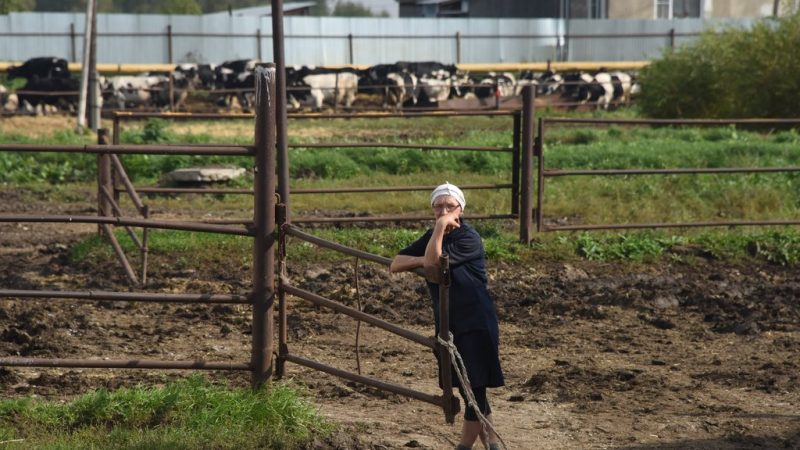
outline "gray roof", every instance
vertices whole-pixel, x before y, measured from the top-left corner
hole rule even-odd
[[[418,5],[422,5],[437,4],[453,2],[455,0],[416,0],[414,3]]]
[[[232,16],[269,16],[272,12],[271,6],[256,6],[254,7],[232,9]],[[291,2],[283,4],[283,11],[285,12],[314,6],[317,2],[309,1],[304,2]]]

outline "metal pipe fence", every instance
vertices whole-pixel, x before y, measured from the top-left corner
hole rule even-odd
[[[275,118],[274,103],[269,101],[275,90],[273,67],[256,71],[257,99],[255,145],[230,152],[206,146],[158,146],[108,145],[106,133],[99,133],[99,145],[68,146],[2,145],[0,151],[94,153],[98,155],[98,171],[97,216],[0,214],[0,222],[45,223],[92,223],[100,225],[103,233],[109,238],[131,281],[138,282],[137,278],[110,226],[144,227],[143,239],[139,243],[147,256],[147,229],[156,228],[250,236],[254,238],[254,257],[252,291],[246,295],[205,293],[201,294],[174,294],[134,292],[70,291],[0,289],[0,299],[19,298],[46,300],[128,301],[133,302],[211,304],[245,304],[253,306],[252,348],[250,362],[174,361],[42,358],[0,357],[0,366],[31,367],[63,367],[208,370],[250,370],[253,386],[260,386],[272,373],[272,310],[274,263],[275,226],[274,205],[275,177],[270,174],[275,172]],[[142,203],[123,170],[116,170],[116,176],[121,177],[142,219],[122,217],[112,182],[112,165],[121,168],[116,153],[143,154],[182,154],[213,155],[235,153],[255,157],[257,174],[254,185],[254,216],[248,229],[194,222],[153,220],[149,218],[149,208]],[[146,257],[144,257],[142,281],[146,280]]]
[[[358,263],[360,259],[389,267],[391,259],[349,247],[311,235],[285,222],[285,206],[281,205],[279,219],[283,224],[280,228],[279,245],[279,271],[282,275],[279,280],[279,339],[276,376],[285,376],[285,362],[291,362],[340,377],[436,405],[442,408],[447,422],[452,424],[459,409],[458,400],[454,397],[450,370],[452,362],[449,351],[433,338],[424,336],[381,319],[375,316],[294,286],[285,273],[287,253],[286,237],[293,237],[342,254],[356,257],[356,284],[358,279]],[[358,374],[305,358],[290,352],[288,341],[287,323],[288,309],[285,294],[291,295],[353,318],[360,322],[364,322],[436,351],[442,367],[439,379],[443,394],[439,396],[429,394],[387,381],[361,375],[359,366]],[[449,261],[446,254],[440,260],[440,288],[439,307],[444,313],[441,317],[440,336],[446,340],[449,329]],[[424,270],[418,269],[412,272],[424,277]],[[356,343],[357,352],[359,335],[357,331]]]
[[[513,117],[512,142],[511,147],[463,146],[417,144],[365,143],[329,143],[291,144],[287,148],[308,148],[323,149],[354,148],[371,149],[378,148],[452,151],[497,152],[511,154],[511,183],[463,185],[462,189],[510,189],[511,212],[498,214],[471,214],[464,217],[471,219],[511,219],[518,218],[522,221],[520,240],[526,240],[522,233],[530,230],[530,205],[520,208],[519,204],[526,196],[519,194],[529,181],[529,177],[520,176],[519,172],[525,165],[520,163],[523,154],[532,152],[533,133],[523,133],[523,127],[532,127],[534,110],[534,93],[532,85],[523,88],[523,103],[528,106],[522,111],[449,111],[406,113],[288,115],[290,119],[377,118],[411,118],[468,116]],[[216,114],[117,112],[113,115],[114,141],[118,144],[122,121],[155,118],[182,120],[223,120],[252,119],[251,114]],[[430,191],[436,186],[372,186],[366,187],[309,188],[287,189],[290,194],[319,194]],[[415,222],[429,220],[429,216],[378,216],[366,215],[354,217],[293,217],[290,222],[300,223],[406,222]],[[141,187],[133,187],[134,191],[153,194],[252,194],[250,190],[245,189]],[[229,154],[251,148],[247,146],[217,146],[207,150]],[[247,219],[226,219],[225,223],[247,223]],[[115,191],[122,191],[120,187],[115,187]]]
[[[537,180],[538,188],[535,214],[537,231],[542,232],[558,231],[681,228],[714,227],[723,226],[755,226],[800,225],[800,219],[750,220],[732,220],[716,221],[629,223],[555,225],[547,224],[544,216],[546,179],[573,176],[616,176],[716,174],[771,173],[800,173],[800,166],[764,167],[702,167],[651,169],[583,169],[579,170],[557,169],[550,169],[545,166],[544,150],[547,127],[552,124],[571,124],[604,126],[613,125],[640,126],[721,126],[725,125],[758,127],[771,126],[800,126],[800,119],[656,119],[599,119],[543,118],[539,117],[538,122],[538,135],[535,143],[534,154],[538,160]]]

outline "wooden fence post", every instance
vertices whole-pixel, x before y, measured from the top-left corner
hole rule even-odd
[[[255,127],[255,169],[254,192],[254,223],[255,234],[253,252],[253,283],[252,298],[253,308],[251,364],[252,370],[252,386],[257,389],[272,375],[273,321],[275,290],[274,282],[275,262],[274,254],[275,234],[276,145],[275,82],[276,71],[273,63],[256,69],[255,76],[256,111]]]

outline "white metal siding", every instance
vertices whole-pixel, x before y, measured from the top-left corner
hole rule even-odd
[[[474,18],[379,18],[284,17],[286,64],[335,65],[351,63],[369,65],[403,60],[416,61],[432,60],[448,63],[537,62],[560,59],[559,42],[568,44],[568,61],[629,61],[657,57],[669,43],[668,32],[673,28],[678,33],[698,33],[710,22],[702,19],[664,20],[589,20]],[[168,25],[172,28],[172,62],[202,62],[219,63],[226,60],[258,57],[257,29],[261,34],[261,59],[272,61],[271,17],[230,17],[226,12],[202,16],[98,14],[99,44],[97,58],[99,63],[169,63]],[[38,56],[55,56],[71,59],[73,40],[78,61],[82,56],[84,14],[68,13],[11,13],[0,18],[0,61],[19,61]],[[627,34],[662,33],[662,36],[601,37],[579,38],[601,34]],[[694,38],[677,36],[675,40],[678,44],[690,41]],[[749,26],[753,20],[724,21]],[[69,36],[70,24],[74,24],[75,38]],[[8,33],[31,33],[25,36],[9,36]],[[352,34],[352,62],[349,38]],[[457,51],[460,39],[460,62]],[[57,33],[43,36],[38,33]]]

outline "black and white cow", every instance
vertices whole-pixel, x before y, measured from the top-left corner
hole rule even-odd
[[[504,72],[499,74],[494,72],[489,72],[486,76],[481,79],[475,89],[475,93],[478,98],[501,97],[515,94],[516,81],[514,75],[508,72]]]
[[[527,70],[521,72],[517,79],[517,81],[514,90],[514,95],[521,95],[523,90],[525,86],[533,86],[534,93],[538,94],[541,75],[537,76],[535,72]]]
[[[103,87],[103,94],[104,102],[115,106],[119,109],[153,106],[157,103],[156,99],[166,97],[168,106],[169,77],[164,75],[157,75],[144,74],[132,76],[115,76],[106,78]]]
[[[78,99],[79,81],[73,78],[68,70],[68,64],[65,59],[52,57],[38,57],[27,60],[22,65],[9,67],[7,74],[8,79],[19,78],[26,78],[26,84],[17,91],[16,100],[18,109],[23,109],[29,112],[41,113],[60,109],[72,111],[76,110]]]
[[[246,110],[251,108],[254,102],[254,86],[255,82],[254,71],[260,62],[255,59],[241,59],[226,61],[214,68],[215,76],[214,86],[216,91],[222,91],[217,97],[216,101],[218,105],[233,108],[241,107]]]
[[[215,86],[216,76],[215,70],[217,65],[209,64],[187,63],[183,63],[177,65],[171,74],[175,80],[185,80],[186,86],[191,89],[213,90]]]
[[[629,102],[632,85],[632,78],[627,74],[619,71],[613,72],[608,72],[602,69],[590,76],[592,81],[579,85],[577,99],[581,104],[592,103],[599,109],[608,109],[614,101],[620,101],[627,104]]]
[[[25,78],[27,81],[35,78],[70,78],[71,75],[68,69],[68,63],[66,59],[54,57],[36,57],[25,61],[22,65],[9,67],[7,71],[7,79],[20,78]]]
[[[409,103],[416,106],[418,95],[418,79],[414,74],[404,71],[399,72],[393,72],[386,75],[387,87],[385,91],[385,99],[384,104],[389,105],[395,109],[400,110],[404,104]]]
[[[10,92],[4,85],[0,84],[0,110],[7,111],[16,111],[19,106],[18,98],[17,94]]]
[[[404,71],[416,77],[418,87],[414,90],[415,94],[412,98],[416,99],[413,103],[419,106],[426,106],[435,105],[440,101],[450,98],[452,89],[459,84],[456,81],[461,74],[455,65],[449,65],[434,61],[424,61],[418,62],[400,61],[394,64],[397,70]]]
[[[632,94],[636,92],[637,88],[632,76],[624,72],[618,71],[610,72],[602,69],[592,74],[581,72],[568,72],[561,74],[550,71],[546,71],[538,78],[537,95],[550,95],[559,93],[564,100],[569,102],[574,107],[587,104],[595,105],[599,109],[608,109],[614,102],[629,103]]]
[[[558,93],[562,93],[564,88],[564,79],[562,75],[550,70],[547,70],[536,78],[536,95],[552,95]]]
[[[458,71],[457,67],[454,65],[450,65],[434,61],[411,62],[407,61],[398,61],[395,65],[399,68],[413,74],[419,78],[426,76],[430,76],[443,77],[445,73],[450,76],[456,75]]]
[[[445,70],[438,70],[424,74],[418,78],[418,83],[420,88],[420,92],[418,98],[418,104],[424,106],[435,105],[442,101],[447,100],[450,96],[453,85],[452,74]]]
[[[384,108],[391,107],[397,110],[401,109],[404,103],[417,104],[418,86],[418,80],[416,76],[398,64],[378,64],[359,72],[358,91],[368,95],[381,95]]]
[[[305,105],[310,105],[316,111],[321,110],[325,100],[335,105],[342,104],[348,109],[355,100],[358,89],[359,76],[355,71],[348,69],[317,68],[313,66],[295,66],[286,68],[286,79],[288,99],[294,109],[298,109]]]
[[[625,72],[617,71],[610,73],[613,87],[613,99],[619,101],[625,105],[629,104],[633,93],[634,83],[633,77]]]

